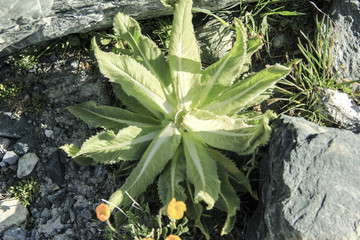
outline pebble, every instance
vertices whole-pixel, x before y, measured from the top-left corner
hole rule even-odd
[[[64,190],[61,190],[57,191],[57,192],[53,194],[48,196],[48,200],[53,204],[55,205],[59,205],[60,206],[64,199],[66,192]]]
[[[45,130],[45,136],[49,138],[53,135],[53,131],[51,130]]]
[[[12,165],[14,164],[18,161],[19,157],[14,151],[8,151],[8,153],[7,151],[3,157],[3,162],[10,164],[8,165]]]
[[[277,49],[284,47],[285,39],[285,38],[284,34],[280,34],[275,37],[274,38],[272,41],[272,46]]]
[[[50,219],[51,217],[51,213],[48,208],[44,208],[44,209],[41,213],[41,215],[40,213],[41,218]]]
[[[80,217],[87,220],[88,220],[92,218],[92,214],[91,213],[88,209],[85,209],[81,212]]]
[[[38,162],[39,160],[38,156],[34,153],[27,153],[19,159],[17,172],[17,176],[18,178],[22,178],[29,175],[31,173]]]
[[[6,138],[0,137],[0,152],[3,151],[1,152],[5,152],[9,147],[11,143],[10,139]]]
[[[25,240],[26,238],[26,233],[27,233],[24,229],[15,226],[5,231],[3,235],[3,240]]]

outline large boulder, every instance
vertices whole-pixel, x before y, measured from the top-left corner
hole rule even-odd
[[[310,240],[321,239],[360,239],[360,217],[359,213],[360,205],[360,149],[360,136],[355,134],[350,131],[331,128],[321,127],[304,119],[282,116],[275,124],[269,148],[268,156],[263,159],[261,169],[260,202],[256,212],[248,224],[247,240],[259,239],[264,240],[306,239]]]
[[[360,39],[360,2],[357,0],[350,0],[346,1],[340,0],[334,0],[332,6],[330,13],[331,18],[335,25],[334,30],[334,42],[333,49],[334,65],[333,65],[335,73],[339,75],[339,79],[340,83],[343,79],[352,80],[360,80],[360,49],[359,45]],[[354,89],[360,93],[360,89],[359,85],[354,85]]]
[[[0,200],[0,236],[2,235],[4,231],[14,226],[19,226],[25,223],[27,218],[28,212],[28,211],[25,206],[22,205],[17,199],[13,198],[12,199],[8,199]]]
[[[89,0],[85,1],[79,0],[17,0],[13,1],[2,1],[0,8],[0,57],[10,54],[28,45],[74,33],[85,32],[102,28],[111,27],[113,18],[117,12],[123,12],[137,19],[143,19],[156,17],[164,15],[169,15],[171,12],[161,4],[160,0],[145,0],[141,1],[135,0]],[[213,10],[220,9],[238,2],[238,0],[193,0],[196,6]]]

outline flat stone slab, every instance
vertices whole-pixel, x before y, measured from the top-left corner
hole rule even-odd
[[[14,198],[10,199],[0,200],[0,234],[1,234],[6,230],[14,226],[19,226],[24,223],[25,223],[26,219],[27,219],[28,211],[25,206],[22,205],[17,199]]]
[[[113,19],[117,12],[121,12],[129,15],[137,19],[147,19],[171,14],[171,11],[163,6],[159,0],[145,0],[141,1],[133,0],[74,0],[70,1],[58,0],[22,0],[6,1],[0,0],[0,57],[8,55],[20,49],[32,44],[51,39],[57,38],[74,33],[86,32],[112,26]],[[213,10],[218,10],[239,2],[237,0],[194,0],[195,6]],[[248,0],[244,2],[250,2],[255,0]]]

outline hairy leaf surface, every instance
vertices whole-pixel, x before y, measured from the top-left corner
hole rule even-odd
[[[164,90],[166,94],[170,97],[172,93],[172,84],[169,66],[167,63],[163,54],[156,44],[150,39],[142,35],[140,27],[136,20],[122,13],[118,13],[114,20],[114,29],[115,35],[126,41],[131,47],[133,51],[133,56],[135,60],[142,64],[155,76],[161,81]]]
[[[227,218],[224,225],[222,229],[221,235],[224,235],[229,233],[233,228],[236,218],[236,214],[240,207],[240,201],[234,189],[229,181],[229,176],[227,172],[220,166],[219,165],[218,172],[221,183],[221,189],[219,197],[219,199],[216,204],[216,207],[226,212],[227,212]]]
[[[183,123],[186,129],[192,132],[192,134],[205,143],[213,147],[236,152],[242,154],[250,149],[254,149],[264,144],[268,141],[268,136],[264,134],[267,128],[269,128],[267,118],[259,118],[253,121],[249,125],[250,118],[245,122],[243,118],[237,118],[236,116],[230,117],[223,115],[217,115],[204,111],[194,111],[194,113],[185,115]]]
[[[246,79],[235,84],[230,89],[226,91],[217,98],[210,102],[208,102],[206,106],[202,107],[202,109],[211,111],[217,114],[223,114],[230,115],[234,114],[240,110],[246,108],[249,103],[254,103],[257,98],[263,99],[261,95],[268,89],[273,87],[275,84],[289,73],[291,69],[285,67],[278,64],[267,68],[257,73],[252,75]]]
[[[123,203],[125,191],[126,192],[131,195],[129,196],[136,197],[137,196],[146,190],[147,186],[151,184],[159,173],[163,171],[164,168],[167,163],[173,156],[180,143],[181,137],[179,132],[174,125],[170,121],[164,128],[156,137],[151,143],[145,152],[137,165],[126,180],[119,190],[118,190],[110,197],[109,202],[117,206],[121,204],[127,204],[129,200],[125,200]],[[109,208],[113,209],[113,205],[109,205]]]
[[[195,187],[195,200],[202,200],[208,204],[208,209],[211,209],[214,205],[218,197],[220,190],[220,182],[217,175],[217,169],[215,160],[210,156],[208,152],[206,147],[200,142],[195,140],[189,133],[183,133],[183,137],[184,149],[186,159],[187,171],[187,175],[188,181],[192,183]]]
[[[145,116],[140,114],[136,114],[121,108],[106,106],[97,106],[95,102],[91,101],[74,106],[68,107],[68,109],[72,114],[81,119],[88,124],[93,127],[100,127],[117,132],[122,128],[126,126],[131,125],[139,127],[153,127],[161,124],[159,121],[148,116]]]
[[[196,103],[199,96],[200,76],[201,66],[199,49],[195,37],[192,22],[192,16],[191,12],[192,2],[191,0],[184,0],[176,3],[175,6],[173,26],[170,39],[169,54],[169,62],[172,78],[175,86],[179,106],[183,109],[188,108],[191,103],[195,101]]]
[[[180,146],[177,150],[172,159],[167,165],[163,174],[160,175],[158,183],[158,187],[159,195],[160,199],[164,205],[168,204],[173,197],[177,200],[185,201],[187,197],[186,196],[184,189],[180,184],[182,182],[186,179],[186,169],[185,158],[182,146]]]
[[[231,86],[237,76],[238,76],[246,70],[245,63],[249,62],[251,56],[248,56],[246,49],[247,47],[246,42],[247,38],[245,29],[242,23],[237,19],[235,19],[235,24],[237,35],[237,39],[229,53],[217,62],[202,71],[201,83],[203,87],[201,92],[201,96],[200,105],[207,99],[212,99]]]
[[[117,162],[121,160],[135,160],[139,159],[146,148],[150,143],[150,141],[156,137],[160,130],[158,129],[149,129],[145,130],[134,126],[130,126],[121,130],[116,134],[112,131],[102,132],[92,137],[85,141],[80,150],[75,156],[76,157],[83,155],[85,156],[92,157],[96,162],[110,164]]]
[[[97,47],[95,41],[93,41],[95,48],[94,52],[99,64],[101,72],[113,82],[120,84],[125,92],[129,95],[134,97],[149,110],[157,116],[160,117],[160,112],[166,115],[171,115],[174,111],[174,107],[168,102],[158,79],[152,74],[141,64],[134,60],[132,57],[123,55],[117,55],[111,52],[103,52]]]
[[[256,200],[257,198],[256,193],[252,191],[252,188],[250,184],[249,180],[243,172],[239,169],[238,168],[234,162],[216,149],[209,149],[210,154],[224,170],[226,170],[229,175],[229,176],[237,185],[243,189],[243,192],[249,192]]]

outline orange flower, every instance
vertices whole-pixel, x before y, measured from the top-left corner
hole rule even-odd
[[[109,219],[110,215],[110,211],[109,207],[105,204],[102,204],[98,205],[96,209],[97,217],[100,221],[107,221],[105,220]]]
[[[174,199],[173,197],[172,199],[168,205],[167,209],[167,213],[169,217],[177,220],[182,219],[186,210],[186,204],[182,201],[176,201],[175,197]]]
[[[155,240],[152,238],[142,238],[142,240]]]
[[[168,238],[167,236],[165,240],[181,240],[181,238],[179,236],[175,235],[169,235]]]

